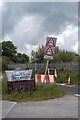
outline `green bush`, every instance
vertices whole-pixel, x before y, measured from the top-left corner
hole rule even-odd
[[[45,72],[45,68],[41,68],[43,69],[40,69],[34,72],[37,74],[44,74]]]
[[[13,92],[9,94],[8,93],[4,94],[3,93],[2,99],[5,100],[15,101],[19,102],[26,101],[31,101],[36,100],[36,101],[40,100],[44,100],[57,98],[61,97],[65,95],[65,93],[61,88],[54,84],[37,84],[36,86],[36,90],[34,91],[29,91],[18,93],[20,92]]]
[[[7,57],[3,56],[2,59],[2,71],[8,70],[8,64],[10,63],[14,63]]]
[[[58,77],[57,75],[57,82],[62,83],[67,83],[69,77],[70,75],[71,84],[78,84],[80,81],[80,77],[79,73],[75,73],[77,72],[71,70],[67,70],[61,69],[62,70],[58,70],[57,73]]]
[[[76,84],[80,85],[80,74],[72,70],[67,70],[69,69],[66,70],[63,68],[59,70],[57,70],[57,82],[60,83],[67,83],[67,82],[70,75],[71,83],[72,84]],[[45,69],[39,69],[38,71],[34,71],[33,76],[35,76],[35,74],[44,74],[45,73]],[[49,74],[53,74],[53,70],[52,73]]]
[[[2,81],[2,98],[3,100],[18,101],[16,102],[25,101],[40,100],[44,100],[51,99],[55,98],[62,97],[65,93],[60,87],[52,83],[53,84],[36,84],[36,87],[35,91],[18,92],[16,90],[14,93],[14,91],[9,93],[7,87],[7,79],[5,74],[4,73],[4,77]]]

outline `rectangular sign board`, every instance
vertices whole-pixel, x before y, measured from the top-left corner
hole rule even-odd
[[[44,58],[47,59],[53,59],[54,54],[55,52],[56,42],[57,38],[53,37],[47,37],[47,39],[44,51]]]
[[[8,81],[17,81],[26,80],[30,80],[31,79],[32,71],[33,70],[21,70],[19,71],[13,70],[9,71],[5,71],[8,79]]]

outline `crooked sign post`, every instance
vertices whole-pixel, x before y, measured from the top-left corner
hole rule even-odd
[[[45,79],[48,68],[49,61],[51,58],[52,60],[55,52],[56,42],[57,38],[53,37],[47,37],[47,39],[44,51],[44,58],[47,59],[46,70],[45,68],[45,73],[43,81],[43,83],[45,83]]]

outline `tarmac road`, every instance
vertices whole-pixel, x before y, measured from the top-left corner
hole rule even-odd
[[[2,110],[3,114],[3,118],[78,118],[79,116],[79,111],[80,97],[75,96],[76,93],[77,95],[78,91],[78,87],[76,86],[63,86],[65,85],[61,86],[60,84],[60,88],[61,87],[70,94],[68,94],[61,98],[58,98],[44,101],[40,101],[26,102],[14,103],[14,102],[9,104],[9,102],[3,101]],[[11,107],[9,106],[12,106],[12,109]],[[10,110],[9,108],[10,107]]]
[[[64,84],[66,85],[62,84],[58,84],[64,91],[70,94],[79,94],[80,96],[80,87],[76,85],[68,85]]]
[[[6,115],[5,117],[8,118],[78,118],[78,97],[76,97],[72,95],[65,95],[64,97],[60,98],[53,99],[44,101],[40,101],[28,102],[24,102],[16,103],[13,108],[8,112],[10,113],[5,114],[3,109],[3,116]],[[5,107],[5,112],[7,112],[8,106],[7,104],[7,108]],[[5,106],[5,103],[4,104],[3,106]]]

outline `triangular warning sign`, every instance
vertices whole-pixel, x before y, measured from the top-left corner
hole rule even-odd
[[[51,38],[47,41],[46,46],[54,47],[53,46],[55,47],[54,39],[52,38]]]
[[[49,47],[45,52],[44,54],[49,56],[53,56],[54,54],[52,48],[53,47]]]

